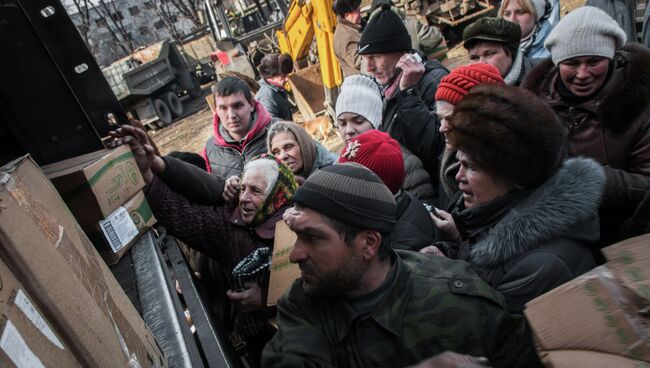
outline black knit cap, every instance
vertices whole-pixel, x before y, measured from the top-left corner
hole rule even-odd
[[[521,38],[521,30],[519,25],[501,18],[487,17],[483,17],[470,25],[464,30],[463,35],[464,46],[467,50],[471,48],[479,41],[489,41],[502,43],[511,50],[514,60],[514,56],[518,50]]]
[[[347,13],[352,12],[359,8],[361,4],[361,0],[335,0],[333,6],[333,10],[336,15],[343,16]]]
[[[367,54],[378,54],[404,51],[408,51],[412,49],[411,38],[399,15],[392,11],[389,4],[383,4],[382,9],[377,15],[373,16],[363,31],[358,44],[358,53],[362,55]]]
[[[298,189],[294,195],[293,199],[296,204],[312,209],[328,217],[359,228],[377,230],[384,234],[391,234],[395,223],[396,204],[393,195],[378,176],[368,169],[356,163],[345,163],[332,165],[319,170],[310,176]]]

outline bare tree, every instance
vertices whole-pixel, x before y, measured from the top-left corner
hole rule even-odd
[[[165,27],[173,39],[180,40],[182,36],[175,25],[178,12],[174,4],[169,0],[153,0],[154,8],[155,13],[159,16]]]
[[[178,11],[178,13],[188,19],[192,22],[194,26],[194,30],[200,29],[203,25],[201,21],[201,17],[199,15],[201,8],[202,1],[198,0],[170,0],[171,2]]]
[[[79,20],[78,21],[77,28],[87,46],[90,48],[89,37],[91,30],[91,25],[92,19],[90,15],[90,11],[92,7],[88,0],[73,0],[74,9],[77,11]]]
[[[129,54],[135,49],[132,37],[127,31],[122,21],[123,17],[117,8],[114,1],[110,0],[97,0],[97,4],[93,5],[93,9],[105,20],[106,26],[115,42],[123,52],[122,56]]]

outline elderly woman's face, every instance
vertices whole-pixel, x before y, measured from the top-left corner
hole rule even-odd
[[[532,32],[535,26],[536,21],[535,16],[522,7],[519,1],[515,0],[511,0],[504,9],[503,18],[511,22],[519,24],[521,30],[522,40],[529,36]]]
[[[293,173],[295,174],[301,171],[304,166],[303,158],[299,144],[291,132],[282,132],[275,135],[271,140],[271,154],[272,154],[290,168]]]
[[[606,80],[609,68],[609,59],[599,56],[585,56],[573,58],[563,61],[559,65],[559,71],[562,81],[569,91],[576,96],[581,97],[589,97],[600,91]]]
[[[254,217],[257,211],[265,200],[268,193],[266,193],[267,187],[267,180],[262,170],[251,170],[244,173],[240,187],[239,196],[239,207],[242,219],[245,224],[250,224]]]
[[[447,134],[450,130],[450,126],[448,122],[448,118],[453,114],[454,109],[454,105],[448,102],[444,101],[436,101],[436,112],[440,120],[440,124],[439,132],[445,136],[445,139],[447,148],[452,148],[447,141]]]
[[[466,208],[470,208],[491,202],[493,200],[506,195],[509,191],[509,186],[494,178],[489,174],[476,166],[473,160],[462,151],[458,151],[456,156],[460,164],[459,170],[455,177],[463,196],[464,203]]]
[[[364,117],[358,114],[347,112],[339,115],[337,119],[339,132],[340,136],[344,140],[346,145],[354,138],[359,135],[365,132],[374,128],[370,122]]]

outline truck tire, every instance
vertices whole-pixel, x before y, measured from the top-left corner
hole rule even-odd
[[[153,102],[156,113],[159,119],[159,123],[156,125],[160,128],[162,124],[163,126],[172,123],[172,114],[169,108],[165,102],[160,99],[154,99]]]
[[[178,117],[182,114],[184,110],[182,102],[181,102],[174,92],[167,92],[162,95],[162,98],[169,108],[174,117]]]

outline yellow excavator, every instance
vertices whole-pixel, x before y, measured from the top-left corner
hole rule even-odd
[[[277,42],[281,52],[289,54],[294,61],[296,72],[290,78],[291,89],[299,109],[305,120],[311,120],[324,111],[334,117],[333,108],[343,78],[340,66],[335,55],[333,46],[334,32],[336,24],[336,17],[332,9],[333,0],[292,0],[287,17],[281,29],[276,31]],[[314,38],[317,49],[317,63],[313,63],[314,60],[309,60]]]

